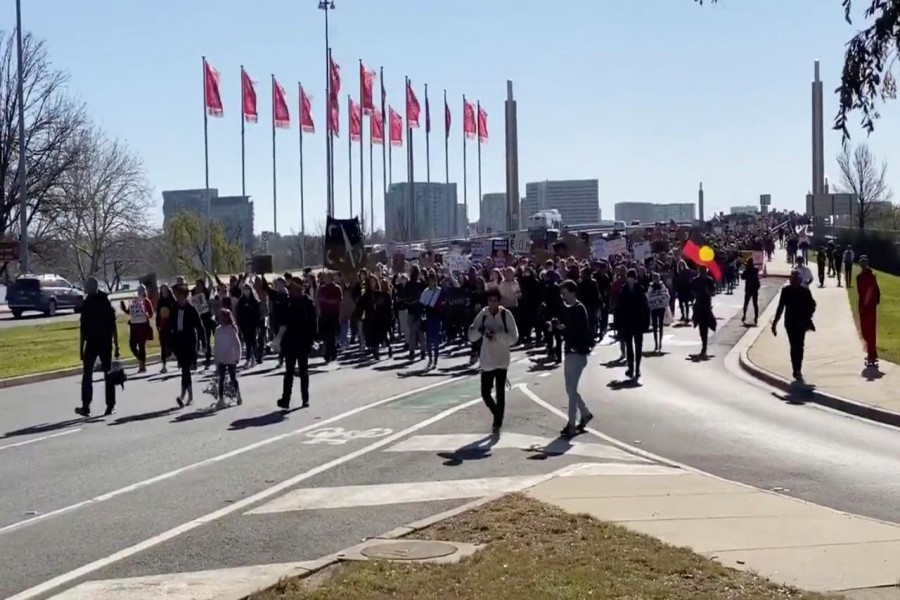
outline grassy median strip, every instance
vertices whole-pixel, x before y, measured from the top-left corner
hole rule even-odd
[[[270,589],[251,596],[251,600],[379,600],[388,598],[426,600],[523,599],[583,600],[589,598],[623,598],[672,600],[723,599],[787,599],[822,600],[835,597],[800,591],[774,584],[751,574],[732,570],[687,549],[674,548],[655,539],[587,516],[573,515],[521,495],[512,495],[438,524],[412,535],[416,539],[447,540],[487,545],[472,558],[455,565],[440,565],[370,562],[339,565],[306,579],[287,580]]]
[[[76,320],[31,326],[25,325],[0,329],[0,354],[3,358],[0,362],[0,380],[8,378],[80,366],[79,351],[79,322]],[[130,358],[131,354],[128,346],[129,332],[127,317],[122,316],[118,322],[120,350],[122,358]],[[158,335],[148,345],[148,357],[158,352]]]
[[[900,277],[874,269],[881,293],[881,301],[878,308],[877,327],[877,346],[880,359],[895,363],[900,365]],[[855,275],[859,272],[859,268],[855,266],[853,286],[847,290],[852,311],[858,327],[858,296],[855,279]]]

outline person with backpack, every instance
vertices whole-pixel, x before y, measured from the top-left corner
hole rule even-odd
[[[587,311],[583,304],[577,298],[578,286],[573,280],[566,280],[561,287],[561,293],[564,303],[563,322],[560,326],[565,338],[565,351],[564,374],[565,386],[568,399],[568,422],[559,435],[565,438],[571,438],[578,434],[584,432],[593,415],[587,408],[581,395],[578,391],[579,383],[595,341],[591,336]]]
[[[474,343],[481,341],[480,357],[481,379],[481,391],[482,399],[493,415],[492,434],[498,436],[502,427],[505,410],[505,389],[507,381],[507,374],[511,359],[510,347],[518,341],[518,331],[515,319],[509,310],[501,306],[501,294],[498,288],[492,288],[486,291],[487,306],[478,313],[469,329],[469,340]],[[492,390],[496,387],[496,401],[492,396]]]

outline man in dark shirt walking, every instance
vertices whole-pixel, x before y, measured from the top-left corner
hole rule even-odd
[[[574,281],[568,280],[561,285],[561,294],[565,305],[562,315],[562,322],[559,326],[565,339],[564,379],[568,401],[568,421],[566,426],[561,432],[561,436],[569,438],[584,431],[593,416],[586,406],[578,390],[579,381],[586,365],[594,342],[591,336],[587,311],[585,307],[577,298],[578,286]],[[580,420],[575,424],[580,412]]]
[[[81,393],[81,407],[75,409],[76,413],[84,417],[90,417],[90,407],[93,396],[93,375],[95,364],[99,358],[104,375],[106,408],[105,415],[111,415],[114,411],[116,402],[115,393],[115,385],[109,378],[113,356],[119,359],[119,349],[115,310],[112,305],[107,294],[99,291],[99,285],[96,278],[91,277],[85,283],[86,298],[83,303],[80,318],[80,356],[83,366]]]
[[[309,369],[308,364],[310,351],[317,336],[317,317],[315,307],[311,299],[303,293],[302,283],[293,279],[289,283],[289,296],[282,325],[285,329],[281,345],[285,360],[285,369],[282,395],[276,405],[286,411],[290,406],[295,368],[299,371],[301,389],[302,407],[309,406]]]
[[[778,308],[772,324],[772,333],[777,337],[777,325],[783,314],[785,318],[785,329],[788,337],[793,376],[796,381],[803,381],[802,364],[804,353],[805,337],[808,331],[815,330],[812,319],[816,309],[816,303],[809,288],[802,286],[800,282],[800,274],[796,271],[792,271],[789,284],[782,288],[780,294]]]

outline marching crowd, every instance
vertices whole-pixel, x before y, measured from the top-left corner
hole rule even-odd
[[[699,330],[702,357],[706,356],[709,333],[717,328],[712,299],[717,293],[732,294],[742,279],[744,283],[744,321],[752,304],[754,324],[758,318],[759,268],[750,253],[772,254],[776,234],[762,222],[726,232],[707,232],[704,243],[715,253],[709,264],[683,257],[673,234],[665,250],[638,261],[629,253],[583,259],[562,255],[537,262],[531,255],[473,263],[464,272],[452,272],[438,262],[427,268],[408,262],[396,272],[382,264],[359,271],[351,281],[336,272],[285,274],[270,281],[263,276],[232,276],[225,282],[210,273],[190,285],[181,276],[151,295],[141,286],[135,299],[119,307],[129,316],[129,348],[138,362],[138,372],[146,371],[148,341],[159,337],[161,372],[176,364],[181,382],[177,406],[192,404],[194,371],[216,367],[216,378],[211,390],[220,408],[243,401],[236,370],[261,363],[268,353],[284,368],[282,392],[276,406],[287,410],[291,405],[295,377],[299,377],[302,406],[309,404],[309,358],[316,354],[329,363],[344,355],[362,355],[372,362],[382,360],[382,353],[413,363],[424,361],[425,371],[437,368],[443,356],[454,346],[470,353],[470,364],[480,363],[482,396],[493,416],[493,430],[498,433],[503,422],[507,373],[513,345],[542,346],[549,362],[561,363],[570,404],[569,421],[562,435],[574,435],[592,419],[578,392],[578,383],[594,345],[610,333],[618,344],[627,379],[640,379],[644,334],[652,333],[655,353],[663,351],[665,327],[676,319]],[[116,310],[94,280],[89,280],[81,321],[81,351],[84,367],[81,405],[75,412],[89,417],[92,398],[92,373],[98,360],[105,374],[106,414],[114,412],[117,386],[124,383],[125,375],[113,360],[119,356]]]

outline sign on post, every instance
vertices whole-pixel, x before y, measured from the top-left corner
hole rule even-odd
[[[19,250],[20,248],[18,241],[2,241],[0,244],[0,263],[19,261],[20,256]]]

